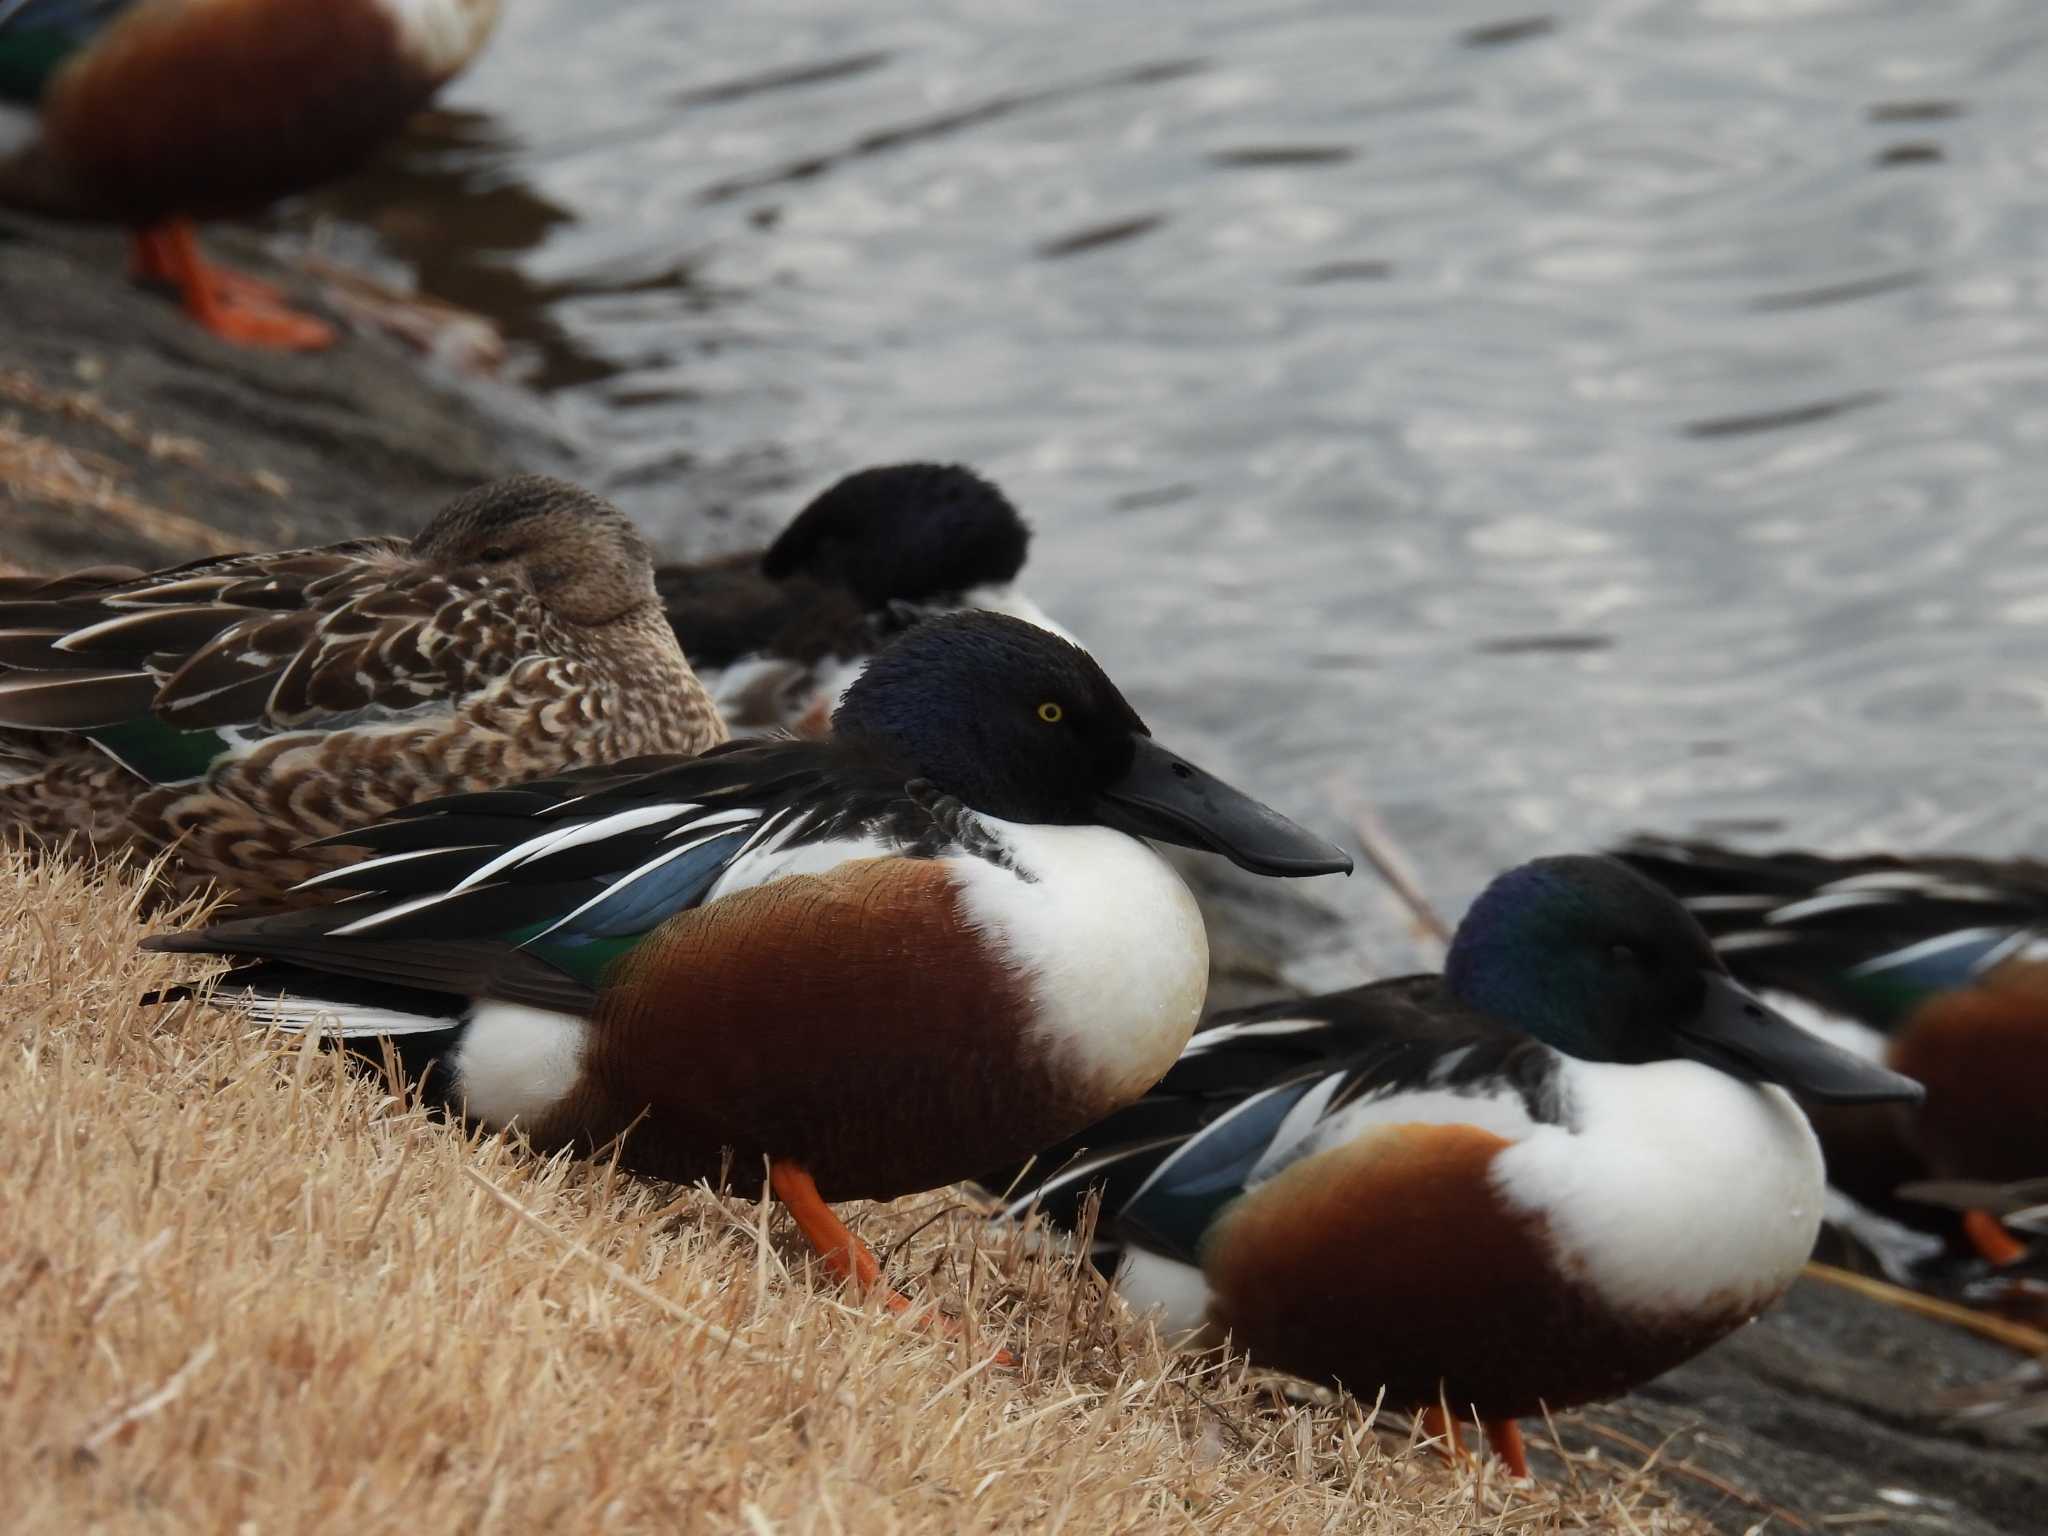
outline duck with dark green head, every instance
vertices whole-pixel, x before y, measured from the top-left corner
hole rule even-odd
[[[1959,1211],[1950,1198],[1959,1184],[2000,1185],[2048,1176],[2048,1172],[2048,864],[2033,858],[1997,859],[1951,854],[1826,854],[1790,849],[1754,853],[1717,844],[1646,836],[1630,840],[1616,855],[1678,897],[1706,928],[1733,971],[1803,1026],[1925,1083],[1928,1099],[1916,1114],[1829,1110],[1814,1114],[1834,1186],[1884,1216],[1929,1228],[2001,1269],[2028,1257],[2028,1241],[2008,1231],[1990,1205]],[[1946,1186],[1941,1202],[1928,1203],[1917,1186],[1932,1179]]]
[[[1526,1472],[1516,1418],[1618,1394],[1671,1368],[1756,1315],[1783,1294],[1809,1255],[1822,1213],[1823,1169],[1815,1138],[1791,1093],[1853,1103],[1918,1097],[1917,1084],[1804,1033],[1735,982],[1697,923],[1672,898],[1610,858],[1558,857],[1528,863],[1497,878],[1461,922],[1444,970],[1227,1014],[1194,1036],[1178,1063],[1147,1097],[1040,1160],[1064,1172],[1011,1207],[1070,1223],[1086,1190],[1102,1188],[1102,1259],[1135,1305],[1164,1307],[1169,1330],[1230,1338],[1258,1361],[1411,1409],[1477,1413],[1514,1471]]]

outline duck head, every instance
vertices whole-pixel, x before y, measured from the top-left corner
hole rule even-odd
[[[880,617],[891,631],[921,620],[930,608],[973,607],[1008,613],[1073,638],[1012,586],[1025,561],[1031,534],[1020,513],[1000,489],[962,464],[906,463],[868,468],[845,477],[817,496],[763,553],[760,570],[771,580],[783,581],[799,575],[851,592],[866,612]]]
[[[1772,1009],[1734,979],[1696,920],[1668,893],[1613,858],[1570,856],[1539,859],[1502,874],[1477,899],[1459,927],[1445,966],[1446,985],[1459,1000],[1581,1059],[1627,1064],[1690,1058],[1747,1082],[1777,1084],[1814,1101],[1852,1103],[1921,1098],[1920,1084],[1821,1040]]]
[[[1144,723],[1087,651],[1037,625],[1005,615],[970,610],[933,619],[893,639],[848,689],[833,719],[834,735],[850,745],[878,753],[974,810],[1005,821],[1105,826],[1137,836],[1215,852],[1258,874],[1296,876],[1351,871],[1351,860],[1341,850],[1156,743]]]
[[[443,571],[480,567],[499,575],[514,573],[552,613],[573,624],[593,626],[611,623],[657,600],[650,548],[625,514],[606,500],[568,482],[541,475],[521,475],[492,482],[460,495],[442,507],[412,544],[413,556]]]

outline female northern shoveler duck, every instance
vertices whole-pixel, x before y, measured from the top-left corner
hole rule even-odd
[[[51,843],[82,835],[101,851],[175,852],[186,888],[215,880],[245,901],[271,901],[349,855],[301,846],[432,796],[645,753],[699,751],[725,739],[719,719],[679,649],[655,595],[651,554],[617,508],[565,482],[529,475],[489,484],[449,502],[414,541],[373,537],[327,547],[209,559],[149,575],[111,571],[0,580],[0,826]]]
[[[1890,1198],[1898,1184],[1925,1177],[2006,1182],[2048,1174],[2048,924],[2048,864],[1963,858],[1828,857],[1795,851],[1752,856],[1702,842],[1638,839],[1619,856],[1678,895],[1712,935],[1734,973],[1775,996],[1802,1022],[1924,1082],[1927,1102],[1911,1116],[1816,1115],[1833,1180],[1858,1201],[1907,1220],[1925,1216]],[[1965,1215],[1961,1229],[1975,1250],[1994,1263],[2010,1262],[2024,1252],[1988,1211]]]
[[[0,201],[53,214],[120,221],[134,227],[136,273],[175,286],[191,316],[213,333],[242,344],[301,349],[331,344],[331,327],[285,307],[275,288],[202,262],[189,220],[248,212],[352,170],[470,61],[496,23],[497,0],[0,0],[0,96],[23,107],[0,120]]]
[[[622,1139],[625,1165],[661,1178],[769,1184],[834,1271],[871,1284],[876,1263],[824,1203],[926,1191],[1056,1140],[1144,1092],[1173,1061],[1198,1016],[1208,982],[1205,928],[1186,886],[1143,837],[1212,850],[1263,874],[1298,876],[1350,869],[1343,853],[1159,746],[1101,669],[1073,644],[1006,615],[960,614],[920,625],[894,641],[846,694],[829,740],[760,743],[432,802],[344,839],[373,855],[314,883],[361,893],[337,905],[250,919],[152,941],[152,947],[253,961],[220,986],[280,1026],[358,1035],[443,1036],[446,1096],[487,1127],[519,1126],[539,1147],[603,1148]]]
[[[1045,1168],[1081,1149],[1074,1164],[1015,1205],[1070,1225],[1086,1189],[1103,1187],[1101,1235],[1122,1253],[1121,1289],[1138,1306],[1164,1305],[1169,1329],[1226,1333],[1255,1360],[1413,1409],[1475,1410],[1515,1474],[1527,1473],[1515,1418],[1617,1394],[1674,1366],[1757,1314],[1789,1286],[1813,1246],[1823,1199],[1821,1159],[1809,1126],[1781,1086],[1850,1101],[1911,1097],[1915,1084],[1815,1039],[1769,1011],[1729,976],[1703,933],[1670,898],[1611,859],[1544,858],[1498,877],[1459,925],[1444,971],[1228,1014],[1197,1035],[1149,1096],[1045,1156]]]
[[[818,735],[847,687],[886,637],[936,613],[972,609],[1007,613],[1072,639],[1014,587],[1031,532],[1001,490],[964,466],[912,463],[870,468],[845,477],[815,498],[765,551],[749,551],[701,564],[666,567],[656,577],[681,642],[736,735],[783,729]]]

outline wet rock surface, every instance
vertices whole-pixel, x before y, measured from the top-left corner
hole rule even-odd
[[[435,375],[398,342],[356,334],[316,357],[268,355],[225,346],[192,326],[169,299],[127,282],[121,234],[0,215],[0,562],[42,571],[113,560],[155,566],[225,549],[320,542],[368,532],[414,532],[444,497],[494,475],[533,468],[575,475],[575,455],[537,405],[508,389]],[[1617,1404],[1563,1418],[1557,1427],[1568,1446],[1639,1460],[1634,1444],[1659,1448],[1678,1492],[1724,1530],[1885,1530],[1981,1536],[2029,1536],[2048,1529],[2048,1436],[2020,1431],[2004,1437],[1957,1422],[1942,1394],[2009,1374],[2022,1363],[2013,1351],[1947,1324],[1815,1281],[1803,1281],[1780,1307],[1711,1352]],[[1337,919],[1304,890],[1244,879],[1207,861],[1182,861],[1212,912],[1219,1007],[1275,996],[1303,957],[1338,945]],[[210,250],[274,277],[250,240],[212,229]]]
[[[362,533],[415,531],[446,496],[499,473],[560,467],[567,455],[538,419],[518,420],[516,404],[482,388],[433,380],[401,343],[353,333],[324,354],[275,354],[228,346],[192,325],[172,298],[126,280],[126,237],[108,228],[54,224],[0,213],[0,533],[0,558],[36,570],[109,562],[158,566],[228,549],[319,543]],[[305,296],[310,285],[271,267],[245,237],[209,229],[207,250]]]
[[[1568,1444],[1597,1439],[1584,1428],[1601,1425],[1651,1445],[1668,1444],[1664,1462],[1685,1464],[1750,1496],[1747,1503],[1681,1471],[1673,1479],[1688,1501],[1730,1532],[1746,1531],[1772,1513],[1771,1530],[1792,1529],[1788,1513],[1815,1530],[1862,1529],[1997,1536],[2032,1536],[2048,1528],[2048,1440],[1970,1427],[1942,1399],[1952,1391],[2005,1377],[2022,1365],[2013,1350],[1952,1325],[1806,1278],[1778,1307],[1713,1350],[1626,1398],[1559,1425]]]

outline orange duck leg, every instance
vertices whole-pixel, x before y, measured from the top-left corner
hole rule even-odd
[[[1517,1419],[1482,1420],[1489,1445],[1493,1452],[1506,1466],[1510,1474],[1517,1478],[1528,1478],[1532,1476],[1528,1462],[1522,1434]]]
[[[276,286],[210,263],[201,256],[191,221],[173,219],[136,231],[134,238],[134,268],[138,278],[168,284],[177,290],[189,315],[206,330],[236,344],[285,350],[318,350],[332,345],[336,339],[335,329],[320,319],[288,308]]]
[[[828,1268],[843,1281],[850,1283],[864,1293],[880,1286],[884,1308],[899,1315],[910,1311],[914,1303],[884,1283],[879,1263],[867,1245],[847,1228],[819,1193],[811,1175],[799,1165],[781,1160],[770,1160],[770,1186]],[[957,1325],[935,1312],[925,1324],[948,1336],[957,1335]],[[1012,1368],[1018,1363],[1008,1350],[997,1351],[995,1364]]]
[[[1962,1216],[1962,1230],[1969,1243],[1981,1257],[1994,1266],[2002,1268],[2016,1263],[2027,1256],[2028,1247],[2013,1236],[1993,1213],[1983,1210],[1970,1210]]]
[[[1419,1416],[1420,1427],[1426,1438],[1440,1443],[1440,1452],[1446,1461],[1454,1464],[1464,1460],[1468,1455],[1461,1424],[1440,1404],[1432,1404],[1423,1408]]]
[[[1505,1465],[1511,1475],[1517,1478],[1531,1478],[1522,1434],[1517,1419],[1480,1419],[1490,1449]],[[1445,1461],[1456,1463],[1468,1456],[1461,1426],[1441,1404],[1431,1404],[1420,1413],[1420,1424],[1426,1437],[1440,1442]]]

